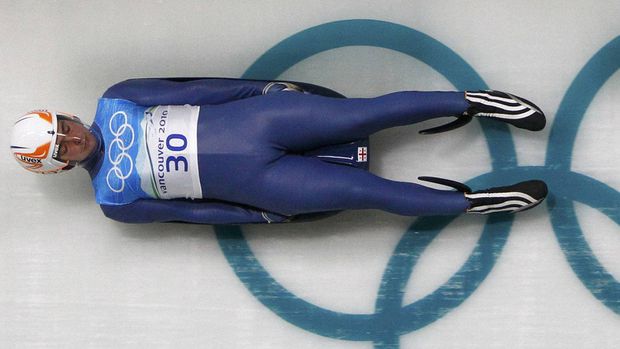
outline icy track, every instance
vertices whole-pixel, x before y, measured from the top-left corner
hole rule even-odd
[[[620,143],[616,130],[620,129],[620,3],[616,1],[386,1],[288,2],[265,1],[49,2],[0,0],[2,143],[0,186],[4,194],[0,214],[0,348],[299,348],[617,348],[620,341]],[[87,123],[93,120],[98,96],[111,84],[132,77],[167,77],[206,76],[292,79],[324,85],[351,97],[370,97],[398,90],[442,90],[490,88],[509,91],[535,101],[549,117],[546,129],[536,133],[478,122],[448,133],[422,137],[417,131],[434,126],[433,122],[383,131],[371,137],[371,171],[391,179],[414,182],[419,175],[447,177],[482,187],[528,178],[547,180],[552,194],[542,206],[515,216],[438,218],[415,219],[374,211],[346,212],[319,222],[234,228],[176,224],[125,225],[106,219],[95,203],[87,174],[79,170],[60,176],[38,176],[23,172],[8,154],[10,130],[16,117],[38,107],[78,113]]]

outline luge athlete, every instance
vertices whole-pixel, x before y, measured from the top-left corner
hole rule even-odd
[[[380,209],[397,214],[410,216],[523,211],[539,204],[548,194],[544,181],[532,180],[508,186],[474,191],[460,183],[439,178],[425,177],[421,179],[449,186],[457,190],[439,190],[412,183],[387,180],[368,172],[368,136],[382,129],[411,124],[438,117],[456,116],[456,122],[422,132],[437,133],[461,126],[475,117],[485,117],[535,131],[545,127],[545,117],[538,107],[523,98],[497,91],[459,92],[429,92],[401,91],[374,98],[346,98],[333,91],[312,84],[213,78],[172,78],[168,79],[134,79],[121,82],[108,89],[100,100],[92,127],[83,123],[77,116],[51,111],[33,111],[18,119],[14,126],[11,149],[19,163],[28,170],[39,173],[59,173],[78,166],[85,168],[91,176],[96,198],[106,216],[119,221],[135,223],[178,221],[211,224],[228,224],[285,222],[306,214],[353,209]]]

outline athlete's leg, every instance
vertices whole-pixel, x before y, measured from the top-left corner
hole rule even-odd
[[[365,137],[384,128],[413,123],[439,116],[461,113],[467,106],[462,93],[401,92],[372,99],[337,99],[283,92],[278,94],[251,98],[222,105],[201,107],[199,122],[199,162],[202,188],[205,197],[240,203],[283,214],[294,214],[349,209],[379,209],[403,215],[457,214],[465,211],[470,205],[462,193],[430,189],[416,184],[386,180],[360,169],[327,163],[318,159],[287,154],[291,151],[308,149]]]
[[[249,127],[257,127],[266,132],[271,143],[281,148],[295,151],[306,150],[320,146],[341,143],[366,137],[382,129],[411,124],[438,117],[456,115],[461,115],[469,108],[463,92],[426,92],[404,91],[373,98],[352,98],[346,99],[334,98],[290,92],[277,93],[233,102],[217,107],[231,110],[227,114],[235,114],[241,119],[248,118]]]
[[[366,171],[346,166],[326,163],[317,159],[293,155],[287,155],[274,162],[269,166],[250,178],[241,179],[233,175],[232,181],[242,180],[237,190],[230,191],[220,199],[243,203],[283,214],[291,215],[315,212],[354,209],[378,209],[407,216],[459,214],[465,212],[470,204],[461,192],[437,190],[411,183],[392,181],[374,175]]]

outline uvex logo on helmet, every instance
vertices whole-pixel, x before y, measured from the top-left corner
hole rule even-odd
[[[41,159],[38,159],[27,157],[23,155],[19,155],[18,158],[18,160],[28,163],[33,164],[41,164]]]
[[[25,168],[31,170],[33,169],[37,169],[43,166],[42,160],[47,156],[50,147],[50,143],[42,145],[36,149],[34,153],[14,153],[16,159],[22,163],[26,164]]]

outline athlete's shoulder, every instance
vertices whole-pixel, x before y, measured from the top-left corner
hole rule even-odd
[[[140,85],[140,81],[145,79],[128,79],[117,83],[111,86],[103,93],[102,98],[115,99],[123,99],[125,95],[129,92],[128,89],[135,89]]]

